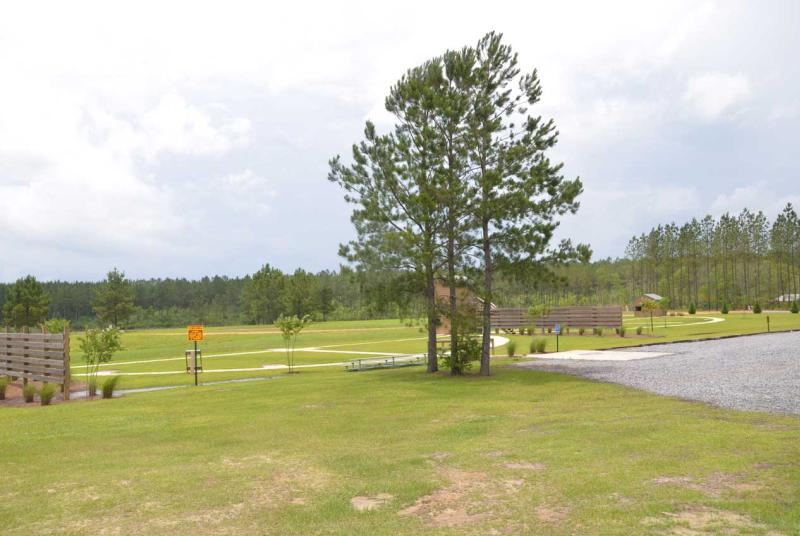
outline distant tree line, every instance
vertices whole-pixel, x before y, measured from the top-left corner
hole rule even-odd
[[[521,305],[536,302],[551,304],[629,304],[642,293],[657,293],[668,299],[673,308],[688,308],[692,303],[698,308],[719,310],[726,304],[730,309],[759,305],[788,309],[800,294],[800,219],[794,207],[789,203],[771,223],[764,214],[746,209],[738,214],[724,214],[718,218],[707,216],[678,225],[674,223],[659,225],[629,241],[623,258],[576,263],[555,268],[556,278],[531,285],[524,282],[509,281],[498,293],[504,303]],[[783,295],[787,301],[775,301]]]
[[[166,278],[128,281],[123,272],[113,269],[102,282],[39,282],[32,276],[23,277],[15,283],[0,284],[0,325],[37,327],[48,318],[62,318],[68,320],[74,329],[95,325],[112,325],[127,328],[174,327],[194,323],[213,325],[231,325],[245,323],[272,323],[281,315],[309,316],[319,320],[343,320],[393,317],[410,318],[420,316],[420,304],[412,292],[399,288],[397,278],[362,274],[345,267],[335,271],[308,272],[299,269],[290,274],[267,265],[252,275],[232,278],[219,276],[206,277],[196,280]]]

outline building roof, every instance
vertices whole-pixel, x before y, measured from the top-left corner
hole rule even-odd
[[[652,293],[647,293],[643,295],[643,296],[653,300],[656,301],[660,301],[663,299],[660,295]]]

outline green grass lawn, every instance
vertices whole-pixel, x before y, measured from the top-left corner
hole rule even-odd
[[[123,387],[180,384],[188,387],[94,402],[79,401],[50,407],[0,408],[0,533],[7,534],[587,534],[800,534],[800,418],[737,412],[553,373],[505,368],[506,359],[496,358],[493,377],[428,375],[421,367],[345,374],[340,367],[307,368],[291,376],[282,371],[203,374],[204,381],[269,375],[275,380],[189,387],[189,375],[123,376]],[[354,351],[405,352],[425,350],[424,334],[393,321],[377,323],[318,325],[301,336],[298,347],[330,346],[343,354],[298,353],[298,363],[338,362]],[[111,369],[139,371],[180,370],[184,362],[154,360],[181,356],[187,346],[182,329],[125,333],[125,349],[114,361],[153,361],[136,365],[112,364]],[[263,350],[283,346],[279,336],[265,328],[216,328],[202,345],[206,354]],[[653,341],[757,331],[758,315],[729,315],[722,323],[656,329]],[[207,359],[206,368],[234,368],[284,360],[281,353],[263,353]],[[562,337],[562,342],[596,347],[645,342],[614,337]],[[797,315],[774,315],[774,329],[800,328]],[[357,497],[376,508],[358,512],[350,501]],[[667,321],[689,323],[680,316]]]

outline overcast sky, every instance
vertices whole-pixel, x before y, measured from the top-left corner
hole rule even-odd
[[[221,2],[111,2],[12,2],[0,7],[0,282],[31,273],[42,279],[99,279],[115,265],[132,277],[245,275],[268,263],[285,270],[337,268],[337,245],[353,237],[347,208],[337,187],[326,180],[328,158],[348,154],[368,118],[388,129],[383,101],[388,88],[405,70],[447,49],[475,43],[487,30],[501,31],[519,54],[523,69],[538,68],[544,91],[539,113],[555,119],[562,136],[553,157],[565,162],[568,176],[580,176],[586,185],[579,214],[564,221],[560,235],[591,244],[598,257],[622,255],[628,238],[658,223],[749,208],[774,215],[788,200],[800,205],[800,2],[480,2],[403,2],[391,4],[326,2]]]

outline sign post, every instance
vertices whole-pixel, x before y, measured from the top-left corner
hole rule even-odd
[[[198,386],[198,341],[202,341],[204,338],[204,331],[202,325],[189,325],[187,329],[188,335],[188,340],[194,342],[193,363],[195,386]]]
[[[559,352],[559,338],[561,330],[561,328],[560,324],[555,324],[555,329],[554,329],[556,336],[556,344],[557,348],[556,351]]]

